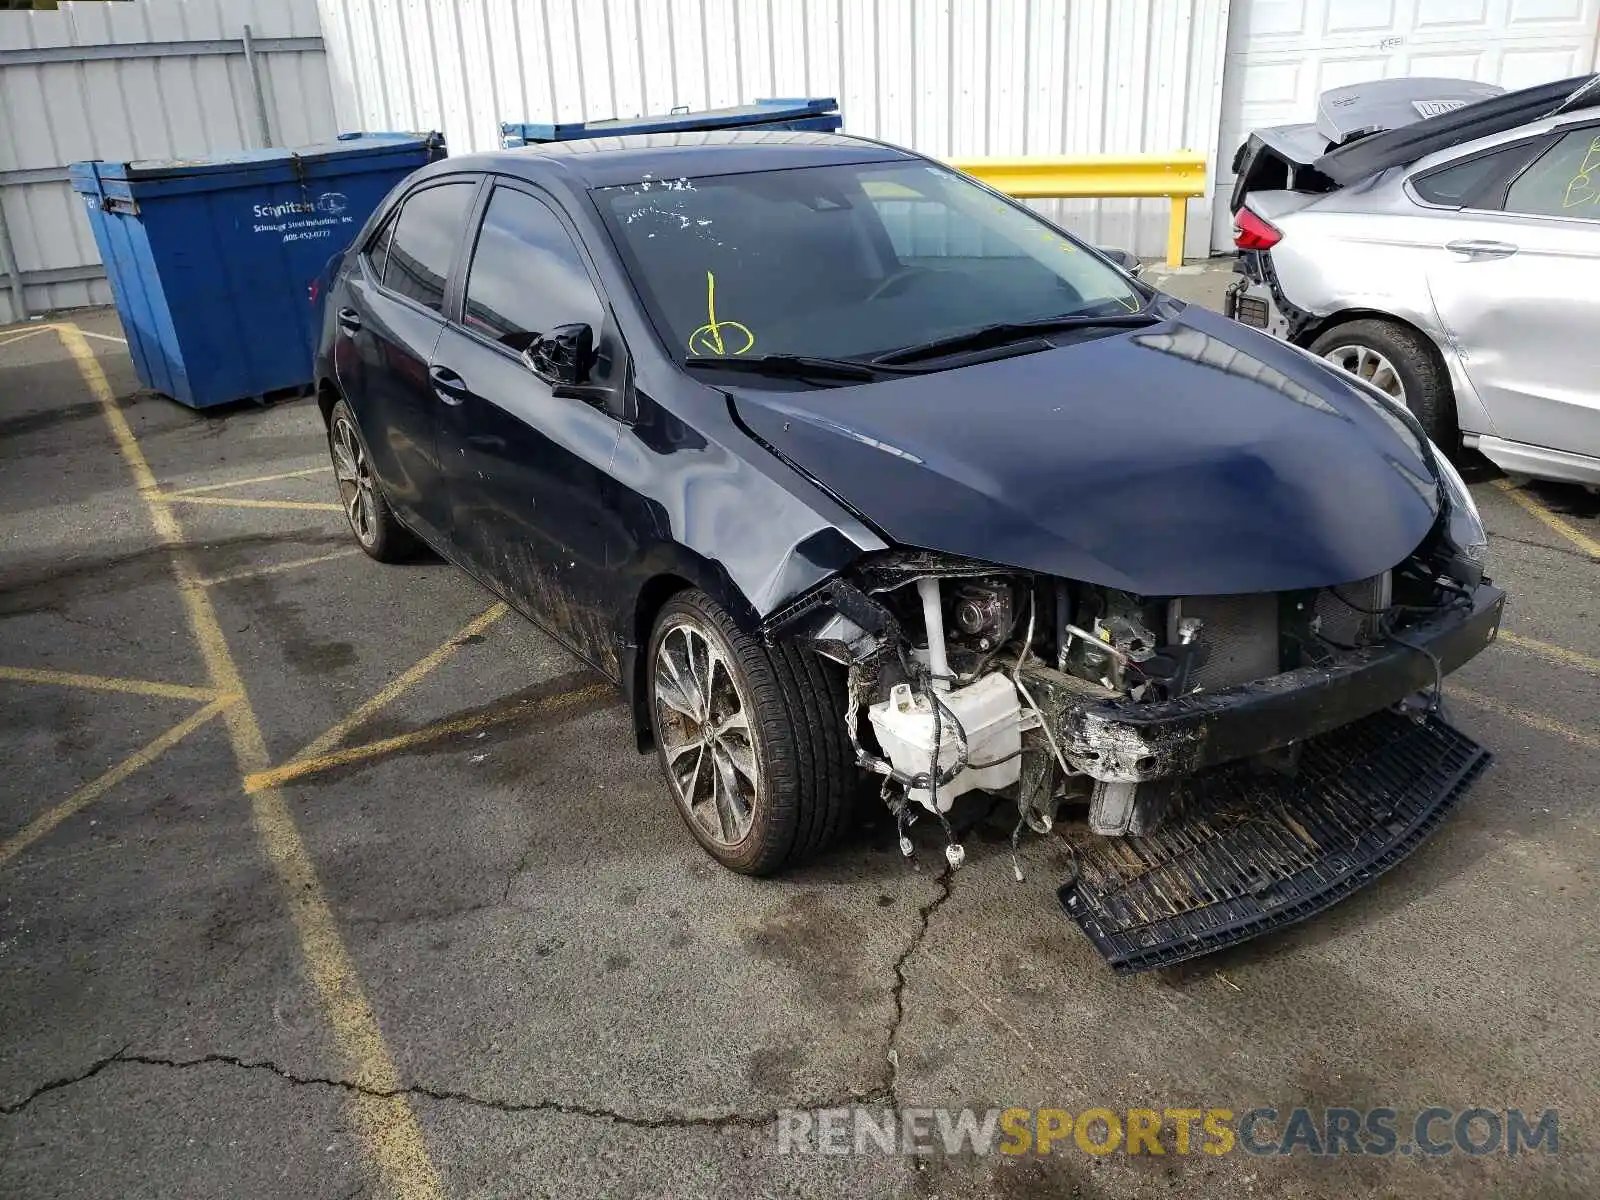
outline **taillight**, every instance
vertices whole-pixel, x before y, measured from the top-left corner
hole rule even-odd
[[[1282,240],[1282,233],[1274,226],[1247,208],[1243,208],[1234,215],[1233,235],[1236,247],[1241,250],[1268,250]]]

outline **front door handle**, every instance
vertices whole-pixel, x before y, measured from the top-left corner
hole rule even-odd
[[[1515,244],[1491,240],[1469,239],[1453,241],[1446,244],[1445,248],[1451,252],[1463,255],[1474,261],[1485,261],[1508,257],[1519,251]]]
[[[429,367],[429,376],[435,393],[441,401],[450,406],[458,406],[463,403],[469,393],[467,386],[460,375],[447,367],[439,365]]]
[[[341,329],[348,334],[354,335],[362,329],[362,323],[358,313],[352,307],[345,307],[338,310],[337,321]]]

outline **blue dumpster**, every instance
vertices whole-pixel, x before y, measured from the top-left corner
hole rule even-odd
[[[309,386],[320,320],[320,300],[307,291],[332,256],[344,249],[388,192],[412,171],[445,154],[440,134],[342,134],[337,141],[309,146],[245,151],[188,160],[74,163],[69,170],[73,188],[85,197],[87,213],[139,377],[145,386],[197,409]]]
[[[719,129],[836,131],[843,125],[836,98],[794,98],[790,99],[762,99],[748,105],[690,112],[685,110],[659,116],[548,124],[506,122],[501,125],[502,145],[511,149],[522,145],[635,134],[694,132]]]

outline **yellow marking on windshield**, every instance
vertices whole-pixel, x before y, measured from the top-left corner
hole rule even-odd
[[[734,321],[718,321],[715,307],[715,278],[713,273],[707,270],[707,302],[708,322],[694,330],[689,336],[688,345],[690,352],[694,354],[738,355],[746,353],[754,346],[755,336],[744,324]],[[725,329],[745,338],[743,345],[737,349],[729,350],[722,334]]]
[[[1591,180],[1591,173],[1600,168],[1600,137],[1596,137],[1592,142],[1577,172],[1567,185],[1562,204],[1563,209],[1575,208],[1585,204],[1600,201],[1600,191]]]

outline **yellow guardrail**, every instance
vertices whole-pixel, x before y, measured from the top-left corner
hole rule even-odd
[[[1166,265],[1182,265],[1188,198],[1203,196],[1206,182],[1206,157],[1189,151],[1170,154],[1111,156],[988,158],[954,159],[950,165],[1015,198],[1168,198],[1170,203]]]

